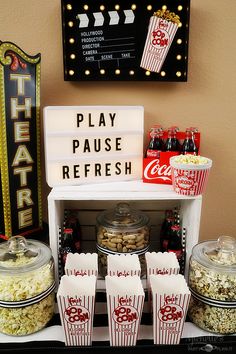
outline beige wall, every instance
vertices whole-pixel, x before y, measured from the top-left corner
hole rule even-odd
[[[235,15],[236,11],[236,0],[191,0],[190,33],[189,64],[189,77],[187,83],[141,82],[80,82],[72,83],[63,81],[63,67],[60,0],[0,0],[0,40],[13,42],[23,49],[27,54],[34,55],[40,52],[42,56],[41,97],[41,107],[49,105],[143,105],[145,110],[145,132],[155,123],[161,123],[165,127],[175,124],[179,126],[181,130],[188,126],[197,126],[200,130],[202,135],[201,154],[213,159],[213,164],[206,193],[203,197],[203,202],[200,235],[200,239],[214,239],[223,234],[236,236],[236,95],[236,69],[235,65],[236,49],[235,43],[236,27]],[[46,184],[43,171],[43,196],[45,200],[44,218],[47,220],[46,199],[50,190]]]

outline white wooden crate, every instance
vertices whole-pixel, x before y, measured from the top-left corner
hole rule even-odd
[[[81,210],[79,219],[82,226],[83,235],[82,252],[96,252],[96,217],[99,212],[106,209],[114,207],[118,202],[123,201],[129,202],[131,206],[145,212],[150,216],[151,232],[150,242],[152,251],[157,251],[159,243],[159,234],[160,226],[164,218],[164,213],[166,209],[179,208],[182,225],[186,230],[186,261],[185,276],[187,279],[189,258],[191,254],[192,248],[198,242],[199,236],[202,196],[193,197],[180,195],[174,192],[172,185],[151,184],[140,181],[131,181],[103,183],[89,185],[54,187],[51,191],[48,197],[49,225],[49,240],[55,262],[56,281],[59,282],[59,274],[58,270],[59,264],[58,260],[59,240],[59,234],[60,230],[63,225],[64,215],[64,210],[68,208]]]

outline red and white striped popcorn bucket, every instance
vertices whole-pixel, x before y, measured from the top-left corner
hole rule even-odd
[[[65,274],[68,275],[73,275],[80,276],[89,275],[87,276],[93,275],[98,276],[98,254],[96,253],[68,253],[65,264]]]
[[[107,298],[107,306],[109,330],[110,346],[135,346],[137,342],[145,296],[141,280],[139,276],[111,276],[107,275],[105,278]]]
[[[57,295],[58,308],[65,337],[65,346],[88,346],[92,345],[93,322],[94,314],[95,301],[96,281],[97,277],[93,275],[80,277],[71,274],[70,276],[64,275],[61,278]]]
[[[150,275],[150,280],[152,292],[153,314],[153,334],[154,344],[171,344],[169,345],[179,344],[181,338],[190,300],[191,294],[183,275],[179,274],[173,274],[171,275]]]
[[[150,71],[159,73],[162,67],[165,60],[174,37],[178,28],[177,24],[158,17],[156,16],[152,16],[149,23],[148,32],[141,60],[140,67]]]
[[[131,276],[136,275],[141,276],[141,267],[138,255],[136,254],[109,254],[107,258],[107,274],[111,276]]]
[[[147,282],[148,298],[148,302],[150,311],[152,311],[152,301],[151,292],[150,279],[150,275],[155,275],[160,274],[164,275],[179,274],[180,268],[178,260],[176,254],[172,252],[146,252],[145,255],[146,262],[147,268]]]
[[[175,192],[182,195],[193,196],[200,195],[205,192],[209,175],[212,164],[212,160],[207,158],[202,159],[206,159],[206,163],[202,164],[192,164],[182,163],[176,162],[180,155],[176,156],[170,158],[170,162],[172,179],[172,184]],[[196,158],[200,156],[195,156]]]

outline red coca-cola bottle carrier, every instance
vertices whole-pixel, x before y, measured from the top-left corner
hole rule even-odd
[[[170,157],[181,154],[181,148],[180,151],[161,151],[158,157],[144,157],[143,162],[143,182],[147,183],[168,184],[172,184],[170,162],[169,164]],[[176,126],[176,132],[175,136],[178,140],[182,147],[186,134],[185,130],[179,132]],[[200,132],[194,127],[194,134],[195,142],[198,152],[200,155]],[[156,129],[160,127],[160,125],[154,125],[148,133],[148,141],[152,140],[151,139],[151,132]],[[162,138],[165,142],[168,137],[168,129],[162,131]]]

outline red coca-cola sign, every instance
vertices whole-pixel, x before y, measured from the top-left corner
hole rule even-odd
[[[178,155],[178,153],[176,152],[160,152],[160,158],[144,158],[143,163],[143,181],[149,183],[170,184],[172,184],[171,169],[171,167],[169,161],[170,157]]]

